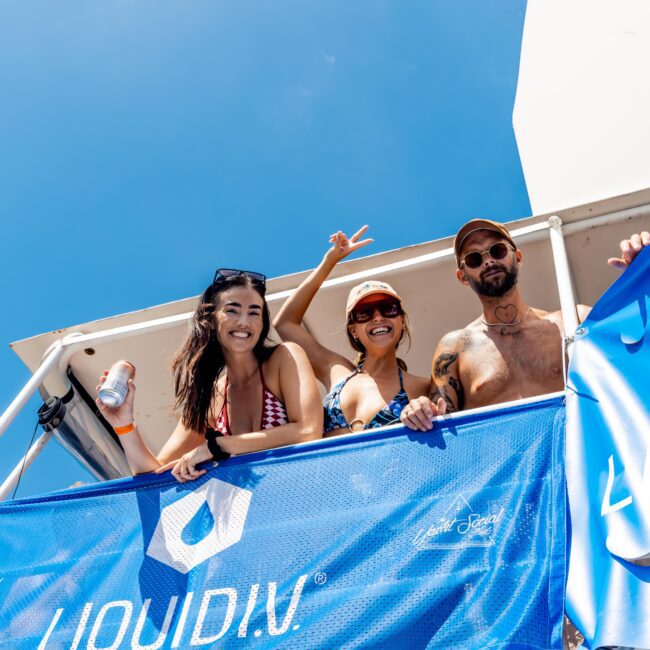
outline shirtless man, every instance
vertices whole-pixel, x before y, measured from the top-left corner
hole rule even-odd
[[[482,314],[465,328],[448,333],[441,340],[436,350],[432,366],[432,387],[430,396],[412,400],[402,413],[401,421],[414,430],[430,431],[435,416],[443,413],[479,407],[564,390],[561,312],[549,312],[529,306],[522,297],[517,281],[523,257],[503,224],[487,220],[476,219],[467,223],[459,230],[453,243],[458,267],[456,273],[458,280],[476,293],[483,307]],[[644,232],[621,242],[621,257],[608,260],[610,265],[625,269],[642,248],[650,244],[650,233]],[[580,304],[577,317],[583,321],[590,309]]]

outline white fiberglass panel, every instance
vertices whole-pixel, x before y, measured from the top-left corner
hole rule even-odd
[[[531,205],[535,214],[553,211],[568,205],[576,205],[637,190],[650,185],[650,165],[647,160],[650,147],[650,85],[646,82],[650,63],[650,2],[644,0],[528,0],[513,122]]]

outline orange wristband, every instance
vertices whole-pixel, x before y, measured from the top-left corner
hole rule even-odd
[[[114,427],[114,430],[117,435],[124,435],[129,433],[133,431],[134,430],[136,425],[134,421],[129,424],[124,426],[118,427]]]

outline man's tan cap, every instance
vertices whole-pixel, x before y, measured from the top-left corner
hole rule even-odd
[[[485,219],[473,219],[463,225],[456,234],[454,241],[454,251],[458,266],[460,263],[460,254],[463,243],[468,236],[474,232],[480,230],[488,230],[493,231],[501,235],[516,249],[516,245],[506,227],[501,223]]]
[[[387,283],[374,280],[370,280],[362,283],[356,286],[351,289],[347,300],[346,309],[346,317],[349,317],[352,311],[358,303],[369,295],[378,294],[385,294],[391,296],[401,302],[401,296]]]

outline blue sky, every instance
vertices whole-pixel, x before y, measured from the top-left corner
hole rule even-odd
[[[340,228],[351,231],[368,222],[375,241],[371,253],[448,235],[469,217],[481,216],[509,220],[531,214],[512,127],[512,116],[525,8],[524,0],[315,1],[194,1],[14,2],[0,4],[0,213],[3,230],[1,263],[4,316],[0,324],[0,406],[3,410],[30,376],[7,343],[46,331],[198,294],[218,266],[249,268],[274,276],[313,267],[319,260],[330,232]],[[59,489],[91,476],[52,441],[22,479],[19,497]],[[27,449],[39,402],[34,398],[1,440],[0,473],[3,479]]]

